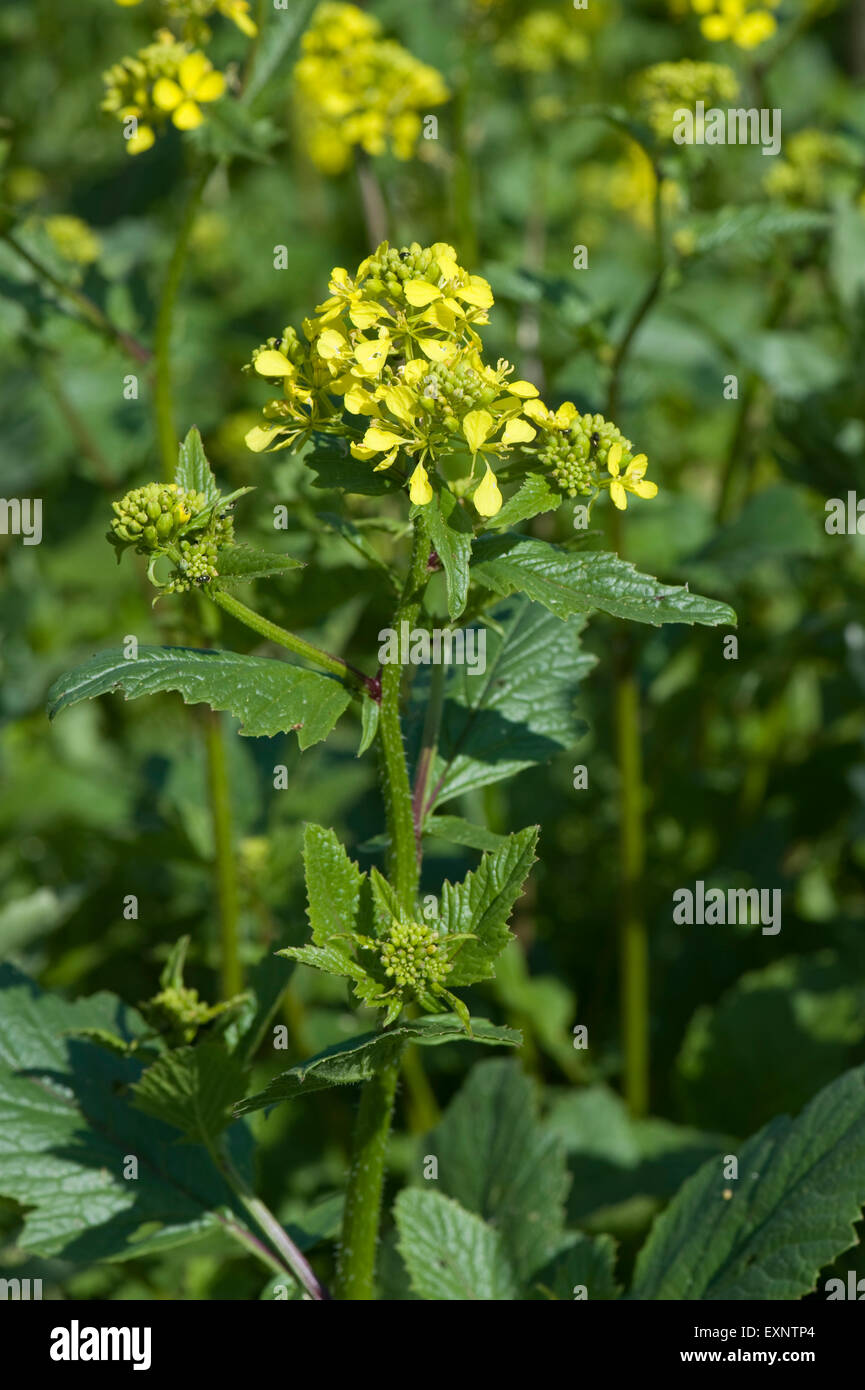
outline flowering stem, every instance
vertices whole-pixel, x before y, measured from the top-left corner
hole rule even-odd
[[[425,817],[425,800],[430,775],[435,762],[444,699],[445,669],[444,664],[432,664],[429,693],[420,750],[415,777],[413,800],[413,815],[418,865],[422,857],[422,836]]]
[[[217,588],[209,587],[207,592],[212,601],[226,612],[262,637],[283,647],[342,680],[354,689],[363,688],[374,699],[378,699],[378,685],[374,678],[368,677],[342,659],[326,652],[265,618],[225,591]]]
[[[21,245],[9,230],[0,230],[0,237],[36,272],[39,277],[54,288],[62,298],[66,299],[78,309],[84,323],[108,341],[118,347],[140,364],[147,364],[151,358],[148,350],[130,335],[116,327],[97,304],[81,291],[65,282],[57,276],[35,256]]]
[[[372,1300],[374,1291],[375,1259],[379,1226],[387,1146],[402,1052],[397,1050],[388,1064],[364,1085],[355,1130],[337,1270],[338,1295],[345,1300]],[[403,667],[398,663],[387,663],[382,670],[379,733],[381,772],[389,838],[387,862],[389,880],[407,918],[415,915],[419,873],[411,791],[400,720]],[[431,546],[423,510],[414,521],[414,541],[409,569],[392,625],[398,632],[402,621],[415,625],[428,575],[427,563]]]
[[[236,868],[234,852],[230,792],[223,727],[220,714],[208,708],[204,713],[205,738],[214,842],[215,870],[219,908],[221,949],[220,960],[222,999],[230,999],[243,989],[243,975],[238,942],[238,901]]]
[[[185,263],[192,228],[201,197],[214,166],[213,161],[207,161],[198,172],[189,194],[166,273],[158,308],[154,348],[155,361],[154,404],[157,438],[164,479],[170,481],[174,478],[178,452],[178,437],[174,416],[172,386],[171,342],[177,294]]]

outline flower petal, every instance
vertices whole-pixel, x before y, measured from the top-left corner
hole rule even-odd
[[[503,498],[497,483],[495,474],[487,463],[484,477],[476,489],[472,499],[475,508],[480,515],[486,517],[492,517],[501,509]]]
[[[615,441],[608,451],[607,464],[608,471],[615,476],[618,476],[620,469],[620,463],[623,451],[622,446],[618,441]]]
[[[214,70],[205,74],[195,88],[194,95],[197,101],[210,102],[220,99],[225,93],[226,85],[225,78],[222,72]]]
[[[509,393],[526,399],[538,397],[539,393],[537,388],[531,383],[527,381],[520,380],[508,383],[507,382],[506,389]]]
[[[363,447],[375,450],[388,450],[393,446],[398,447],[402,444],[408,442],[405,438],[390,430],[377,426],[369,426],[362,441]]]
[[[624,486],[621,481],[617,479],[611,484],[610,491],[611,498],[615,506],[620,510],[626,509],[627,505],[627,495]]]
[[[247,447],[252,451],[257,453],[266,450],[274,439],[282,430],[283,426],[255,426],[246,433],[245,440]]]
[[[266,377],[275,377],[293,375],[295,371],[293,364],[282,352],[275,350],[266,350],[259,353],[254,362],[255,371],[259,374]]]
[[[164,112],[170,112],[180,105],[184,98],[184,94],[178,84],[171,79],[163,77],[157,80],[153,87],[152,98],[155,106]]]
[[[508,420],[502,436],[502,442],[508,445],[532,440],[536,435],[535,429],[524,419],[518,417]]]
[[[172,112],[172,122],[179,130],[188,130],[195,129],[203,123],[205,117],[194,100],[186,99]]]
[[[181,62],[178,69],[178,78],[180,85],[187,94],[194,95],[201,80],[211,66],[205,54],[198,49],[185,57]]]
[[[442,293],[440,289],[426,281],[416,279],[405,282],[403,288],[407,301],[414,306],[419,307],[425,306],[442,297]]]
[[[426,470],[422,464],[418,464],[414,470],[409,481],[409,493],[411,502],[416,505],[426,505],[432,500],[433,492]]]
[[[462,431],[468,443],[472,453],[476,453],[492,431],[494,424],[493,418],[487,410],[474,410],[466,415],[462,422]]]

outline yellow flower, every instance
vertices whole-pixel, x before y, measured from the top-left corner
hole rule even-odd
[[[484,476],[474,493],[472,500],[476,510],[481,517],[491,517],[497,514],[502,507],[503,499],[497,483],[495,475],[488,462]]]
[[[754,6],[754,0],[692,0],[692,6],[695,12],[703,16],[700,26],[704,37],[713,42],[731,41],[741,48],[752,49],[758,46],[774,35],[777,29],[777,22],[770,10],[777,7],[781,0],[763,0],[767,8]]]
[[[198,103],[208,103],[220,99],[225,92],[225,80],[223,74],[215,70],[203,52],[196,50],[183,59],[179,66],[176,81],[167,77],[158,79],[153,88],[153,100],[158,109],[171,115],[172,122],[179,130],[190,130],[199,126],[205,118]]]
[[[614,478],[610,485],[610,494],[615,506],[620,510],[626,509],[628,491],[646,500],[657,495],[657,485],[646,480],[644,476],[648,466],[646,454],[640,454],[631,459],[626,468],[624,474],[620,474],[621,459],[623,451],[620,443],[616,442],[610,447],[607,460],[607,468]]]
[[[432,500],[433,492],[426,469],[422,464],[418,464],[411,475],[409,482],[409,493],[411,502],[416,505],[426,505]]]

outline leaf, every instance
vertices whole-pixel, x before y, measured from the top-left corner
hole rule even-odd
[[[247,545],[231,545],[220,548],[218,556],[218,568],[219,582],[230,581],[246,581],[277,576],[305,566],[304,563],[288,555],[272,554]]]
[[[620,618],[659,626],[666,622],[735,625],[735,614],[728,606],[689,592],[687,587],[666,586],[649,576],[642,575],[612,552],[570,552],[549,543],[514,535],[485,537],[476,543],[472,574],[480,583],[503,596],[519,591],[542,603],[559,618],[598,609]]]
[[[770,252],[774,239],[828,228],[831,220],[827,213],[812,210],[788,208],[780,204],[759,203],[745,206],[728,206],[695,216],[684,224],[677,235],[687,238],[688,255],[705,255],[731,246],[738,258],[760,259]]]
[[[603,1234],[593,1239],[583,1234],[577,1234],[571,1238],[571,1243],[557,1253],[547,1265],[536,1273],[531,1281],[532,1287],[529,1297],[538,1300],[575,1300],[575,1289],[584,1288],[586,1299],[596,1301],[617,1299],[621,1291],[615,1277],[616,1243],[609,1235]]]
[[[453,956],[453,968],[446,979],[449,988],[471,984],[494,975],[493,963],[512,937],[507,924],[514,904],[519,896],[535,858],[538,828],[533,826],[508,837],[503,846],[494,852],[484,854],[477,869],[468,873],[462,882],[455,885],[446,880],[442,886],[438,927],[443,936],[469,932],[477,939],[463,942]]]
[[[166,1249],[225,1229],[224,1210],[233,1206],[232,1195],[200,1146],[176,1144],[176,1133],[158,1121],[145,1117],[131,1107],[126,1089],[141,1076],[140,1062],[118,1056],[70,1034],[89,1028],[131,1040],[145,1032],[143,1020],[113,996],[104,993],[72,1003],[41,992],[33,982],[6,965],[0,971],[0,1192],[27,1209],[19,1245],[40,1254],[85,1263],[106,1259],[125,1259]],[[249,1134],[236,1125],[227,1136],[233,1163],[249,1176]],[[138,1160],[137,1180],[124,1176],[130,1155]]]
[[[74,703],[120,689],[128,700],[168,690],[178,690],[186,704],[205,703],[215,710],[226,710],[241,720],[240,733],[250,737],[267,736],[294,730],[302,750],[326,738],[349,703],[351,694],[334,679],[268,658],[192,648],[142,646],[136,659],[127,659],[120,650],[99,653],[73,671],[59,677],[48,692],[48,707],[50,719]]]
[[[407,1268],[413,1288],[423,1299],[441,1301],[485,1301],[514,1300],[517,1296],[514,1277],[506,1259],[499,1234],[455,1202],[435,1192],[407,1188],[399,1194],[393,1207],[399,1235],[398,1248]]]
[[[596,658],[580,649],[580,635],[583,624],[578,618],[564,624],[537,604],[519,598],[496,615],[501,619],[501,633],[488,630],[486,671],[483,676],[471,676],[465,668],[453,669],[447,677],[437,758],[430,784],[436,791],[436,806],[462,793],[512,776],[525,768],[549,761],[564,750],[572,750],[587,726],[574,713],[574,703],[580,680],[593,668]],[[423,687],[418,681],[415,697],[422,704]]]
[[[720,1153],[688,1181],[656,1223],[638,1259],[630,1298],[678,1300],[797,1300],[814,1289],[820,1269],[857,1242],[854,1228],[865,1202],[865,1067],[854,1068],[822,1090],[797,1118],[776,1117],[738,1151],[739,1179],[724,1180]],[[733,1195],[725,1201],[722,1191],[731,1187]]]
[[[320,970],[326,973],[362,982],[366,974],[362,967],[356,963],[348,953],[338,945],[333,944],[324,947],[305,945],[284,948],[275,954]]]
[[[211,505],[219,499],[220,492],[209,463],[206,457],[200,433],[197,428],[192,427],[179,447],[179,454],[175,477],[175,481],[179,486],[191,491],[204,493],[207,504]]]
[[[462,613],[467,603],[470,575],[469,569],[473,535],[472,527],[464,509],[450,491],[444,490],[434,496],[432,503],[425,510],[432,542],[444,570],[450,620],[455,621]]]
[[[506,841],[507,837],[493,832],[480,825],[473,824],[460,817],[447,815],[429,817],[424,827],[423,835],[480,850],[494,851],[500,848]]]
[[[366,876],[350,858],[333,830],[308,823],[305,828],[303,853],[307,899],[307,914],[312,932],[312,940],[317,946],[330,947],[346,952],[350,948],[334,942],[333,938],[346,935],[355,928],[361,907],[361,892]]]
[[[429,1152],[437,1155],[440,1190],[489,1223],[500,1234],[503,1250],[521,1284],[550,1259],[561,1246],[565,1216],[564,1204],[569,1184],[564,1148],[559,1138],[539,1122],[536,1089],[517,1062],[493,1060],[477,1063],[427,1142]]]
[[[460,1022],[453,1014],[431,1015],[397,1024],[383,1032],[363,1034],[334,1045],[273,1078],[265,1089],[243,1100],[236,1108],[236,1114],[248,1113],[303,1094],[309,1094],[336,1086],[360,1083],[368,1080],[397,1056],[407,1042],[429,1047],[455,1041],[472,1041],[492,1045],[520,1045],[521,1035],[512,1029],[496,1026],[483,1019],[472,1019],[472,1036],[470,1040]]]
[[[375,473],[372,463],[356,459],[349,453],[343,441],[334,441],[318,436],[314,448],[304,455],[302,462],[316,474],[315,488],[372,496],[381,495],[395,491],[400,485],[399,479],[383,472]]]
[[[848,311],[854,310],[858,302],[865,294],[865,219],[859,206],[853,201],[838,204],[835,213],[830,261],[832,283],[841,302]]]
[[[545,512],[558,509],[564,500],[562,493],[550,484],[546,476],[529,473],[522,482],[518,490],[503,506],[497,515],[487,522],[486,531],[501,530]]]
[[[181,1130],[188,1140],[203,1144],[213,1140],[232,1122],[231,1107],[243,1095],[247,1075],[245,1066],[217,1042],[209,1041],[195,1047],[182,1047],[165,1053],[144,1072],[140,1080],[132,1089],[133,1104],[144,1113]]]
[[[308,25],[310,15],[315,6],[316,0],[307,0],[307,4],[302,4],[290,15],[284,8],[275,13],[269,6],[262,11],[266,19],[260,34],[258,50],[249,80],[245,85],[239,102],[244,105],[255,103],[259,96],[270,82],[286,71],[292,54]]]
[[[365,696],[361,704],[361,718],[362,722],[361,737],[356,757],[360,758],[372,745],[377,734],[380,714],[380,705],[377,701]]]

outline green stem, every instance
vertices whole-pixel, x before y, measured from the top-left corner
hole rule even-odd
[[[388,211],[382,188],[371,160],[367,154],[359,152],[356,159],[356,168],[359,188],[370,248],[373,252],[382,241],[388,240]]]
[[[38,276],[78,309],[86,326],[94,330],[104,339],[121,349],[138,363],[145,364],[150,361],[150,353],[130,335],[116,327],[94,301],[75,287],[69,285],[57,276],[35,256],[19,243],[12,233],[6,230],[0,230],[0,237],[35,271]]]
[[[378,684],[374,678],[368,677],[345,661],[326,652],[260,615],[224,590],[209,588],[207,592],[212,601],[226,612],[262,637],[283,647],[342,680],[354,688],[364,688],[372,698],[378,698]]]
[[[339,1298],[355,1301],[370,1300],[374,1297],[375,1260],[383,1190],[386,1151],[402,1054],[398,1051],[391,1061],[364,1085],[355,1130],[337,1270]],[[415,915],[419,873],[411,790],[399,716],[404,671],[400,663],[388,663],[382,670],[379,733],[380,758],[389,842],[387,862],[389,880],[407,917]],[[430,544],[425,517],[421,510],[414,523],[414,541],[409,569],[392,624],[396,631],[405,620],[412,627],[417,620],[427,579]]]
[[[413,815],[418,861],[419,865],[422,857],[422,835],[426,812],[425,801],[430,775],[435,764],[444,698],[446,668],[442,663],[431,666],[429,693],[416,772],[413,799]]]
[[[649,975],[648,936],[642,905],[642,884],[645,862],[645,842],[642,797],[643,779],[639,696],[634,675],[628,670],[620,674],[616,691],[617,751],[621,782],[620,823],[620,877],[621,895],[619,928],[620,950],[620,998],[625,1097],[632,1115],[645,1116],[649,1107]]]
[[[154,405],[157,441],[162,464],[163,475],[168,482],[174,478],[177,463],[178,439],[174,415],[172,384],[171,343],[177,295],[186,259],[191,231],[202,194],[215,165],[209,160],[199,171],[192,185],[178,230],[159,301],[154,348],[155,362]]]
[[[214,842],[215,867],[220,924],[220,968],[222,999],[228,999],[240,993],[243,987],[243,973],[239,950],[237,873],[233,842],[232,816],[224,730],[221,717],[216,711],[206,710],[203,715]]]
[[[343,1300],[368,1301],[373,1298],[375,1262],[381,1207],[385,1160],[400,1062],[397,1057],[364,1084],[356,1123],[336,1275],[338,1297]]]

